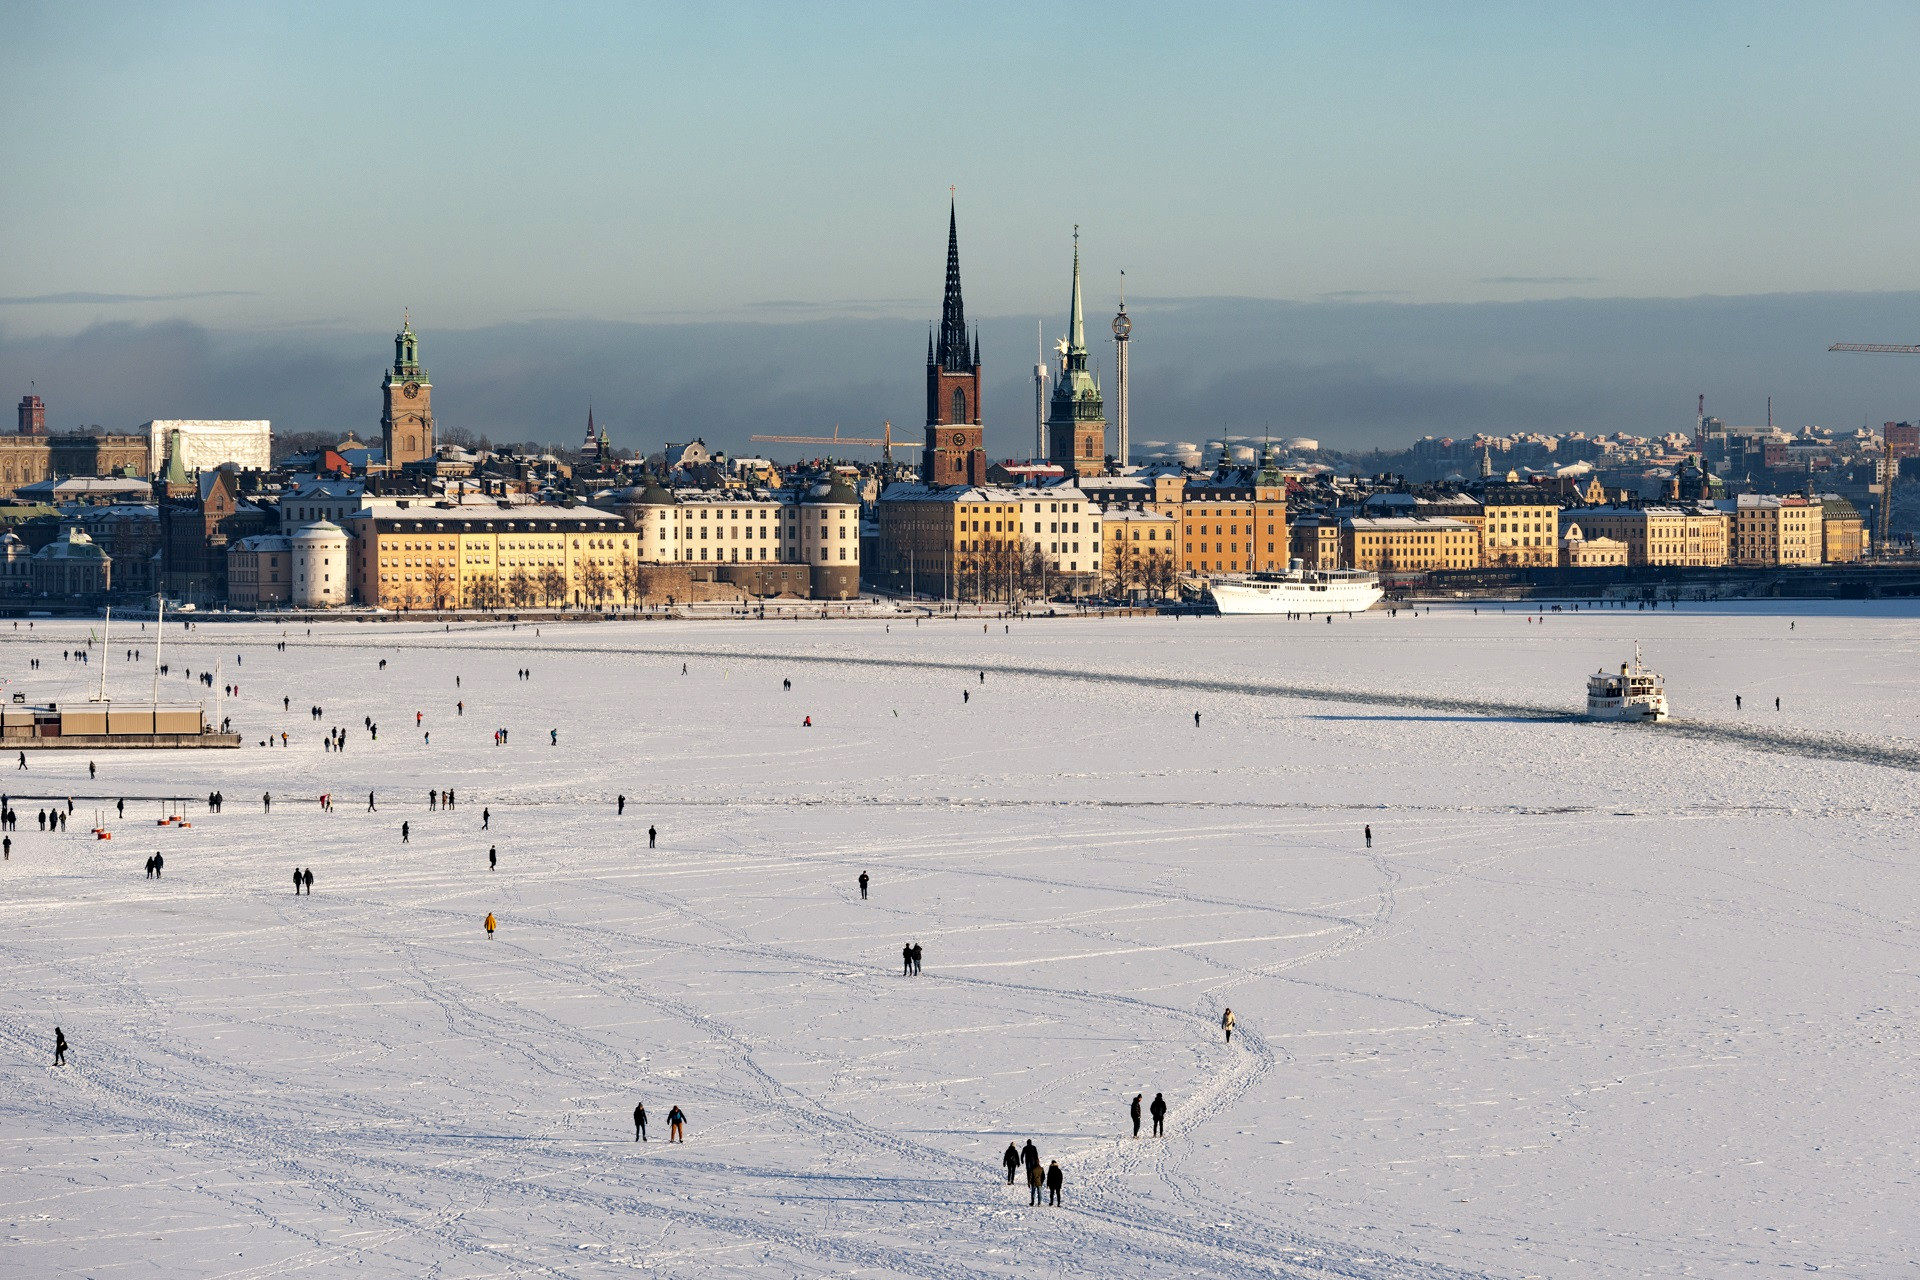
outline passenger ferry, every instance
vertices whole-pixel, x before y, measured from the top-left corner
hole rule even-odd
[[[1375,574],[1357,570],[1306,570],[1297,559],[1285,573],[1260,573],[1216,579],[1208,585],[1215,604],[1222,615],[1321,614],[1364,612],[1382,599],[1384,593]]]
[[[1669,709],[1661,675],[1642,666],[1639,644],[1636,643],[1632,662],[1621,664],[1618,673],[1602,670],[1588,678],[1587,716],[1603,720],[1660,722],[1669,719]]]

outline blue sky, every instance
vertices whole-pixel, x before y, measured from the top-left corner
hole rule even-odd
[[[440,333],[513,323],[897,320],[919,328],[938,311],[947,187],[958,187],[969,314],[1015,318],[1063,310],[1072,225],[1082,226],[1090,299],[1108,307],[1122,268],[1141,303],[1223,297],[1417,304],[1920,289],[1907,241],[1920,184],[1909,97],[1920,50],[1920,8],[1910,5],[1651,4],[1015,5],[15,4],[0,42],[9,182],[0,185],[0,374],[8,341],[181,321],[221,334],[388,333],[403,306]],[[988,356],[1001,371],[1031,360],[1024,345]]]

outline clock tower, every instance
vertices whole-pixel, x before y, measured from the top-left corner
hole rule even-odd
[[[403,319],[403,328],[395,337],[395,361],[383,380],[382,442],[387,466],[396,470],[408,463],[432,457],[434,453],[434,421],[431,408],[431,383],[418,355],[418,341],[409,320]]]
[[[950,205],[949,239],[943,314],[937,340],[930,334],[927,367],[927,426],[921,465],[921,480],[930,485],[985,485],[987,478],[980,407],[981,365],[977,335],[968,335],[962,300],[957,247],[957,222],[954,208]]]

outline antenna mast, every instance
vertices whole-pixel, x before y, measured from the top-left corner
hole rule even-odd
[[[1036,363],[1034,367],[1035,402],[1035,440],[1034,461],[1041,461],[1047,456],[1044,431],[1045,405],[1045,388],[1048,372],[1044,351],[1044,321],[1036,321]]]

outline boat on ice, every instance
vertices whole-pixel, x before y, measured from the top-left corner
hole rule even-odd
[[[1662,722],[1670,717],[1662,676],[1643,665],[1637,641],[1632,661],[1622,663],[1617,673],[1603,669],[1588,678],[1587,714],[1589,718],[1616,721],[1641,721]]]
[[[1254,573],[1217,578],[1209,582],[1209,591],[1221,615],[1322,614],[1365,612],[1381,599],[1384,593],[1376,574],[1358,570],[1308,570],[1297,561],[1285,572]]]

